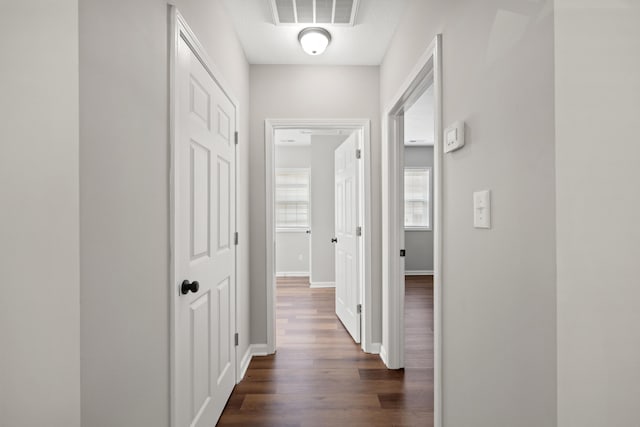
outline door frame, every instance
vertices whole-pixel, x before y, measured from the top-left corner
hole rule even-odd
[[[176,272],[175,242],[177,241],[176,222],[178,208],[175,203],[176,181],[176,154],[179,131],[176,114],[177,90],[176,80],[177,74],[176,66],[178,59],[178,48],[180,39],[185,41],[221,90],[229,99],[235,109],[235,129],[239,130],[240,120],[240,104],[230,89],[230,85],[226,81],[215,64],[209,57],[194,33],[176,7],[172,5],[169,8],[170,29],[169,34],[169,152],[170,161],[169,168],[169,246],[170,250],[169,275],[169,319],[170,332],[169,336],[170,354],[170,418],[171,426],[177,427],[176,413],[177,399],[175,390],[176,378],[176,369],[175,364],[177,359],[176,336],[177,326],[176,321],[177,299],[179,298],[178,285],[181,281]],[[238,182],[238,144],[234,148],[234,157],[235,171],[234,182],[236,213],[233,222],[233,227],[237,232]],[[237,294],[237,265],[238,245],[235,245],[235,267],[234,282],[235,326],[236,330],[231,333],[237,333],[237,317],[238,313]],[[240,370],[240,354],[238,354],[238,347],[234,345],[235,377],[236,384],[240,382],[243,374]]]
[[[388,368],[397,369],[404,367],[404,300],[405,296],[404,275],[404,259],[400,257],[401,244],[404,231],[403,200],[404,149],[403,136],[403,115],[405,107],[410,105],[421,95],[432,81],[434,88],[434,164],[432,173],[434,196],[433,221],[434,243],[434,425],[438,427],[442,425],[442,300],[443,194],[442,175],[443,157],[442,134],[442,35],[438,34],[422,55],[399,89],[396,95],[384,110],[382,120],[383,150],[382,175],[383,189],[383,237],[383,311],[383,341],[381,349],[381,356]]]
[[[359,142],[362,153],[363,166],[359,170],[361,181],[360,190],[360,200],[364,206],[361,210],[359,220],[363,227],[360,245],[360,260],[359,265],[364,267],[360,275],[360,301],[362,305],[361,334],[361,348],[368,353],[379,353],[379,347],[372,339],[372,322],[371,255],[371,198],[372,194],[371,181],[371,123],[369,119],[265,119],[265,176],[266,214],[265,218],[266,230],[265,242],[266,272],[267,353],[276,353],[276,304],[275,247],[275,186],[275,154],[274,131],[280,129],[304,129],[308,128],[324,130],[342,130],[347,129],[359,132],[361,137]]]

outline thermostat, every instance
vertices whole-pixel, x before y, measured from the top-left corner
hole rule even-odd
[[[465,139],[464,130],[465,124],[461,121],[454,123],[444,131],[444,152],[447,153],[457,150],[461,148],[465,145]]]

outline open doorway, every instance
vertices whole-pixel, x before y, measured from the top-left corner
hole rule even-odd
[[[321,310],[329,323],[339,320],[339,328],[366,351],[370,351],[371,333],[368,309],[370,297],[370,240],[369,122],[339,120],[320,121],[266,120],[267,149],[266,154],[267,174],[266,178],[267,200],[267,265],[270,270],[267,275],[271,280],[268,286],[268,348],[274,353],[278,342],[288,344],[298,327],[290,323],[296,321],[301,325],[318,313],[304,312],[304,301],[313,302],[320,298],[333,301]],[[310,331],[316,335],[305,338],[317,338],[319,331]],[[298,306],[291,308],[295,300]]]
[[[441,345],[442,334],[441,330],[442,284],[441,270],[442,260],[442,105],[441,35],[438,35],[421,57],[383,114],[383,154],[387,156],[383,164],[383,276],[383,334],[380,354],[387,367],[394,369],[406,368],[426,372],[432,394],[434,426],[442,426]]]
[[[404,369],[433,369],[433,275],[434,253],[433,218],[433,184],[434,148],[434,88],[431,84],[404,113],[403,127],[404,147],[404,247],[406,251],[404,267],[405,285],[404,305],[405,309],[404,318],[405,339],[404,344]]]
[[[311,346],[320,338],[335,340],[351,337],[355,343],[360,343],[359,294],[358,282],[359,270],[357,265],[358,247],[345,252],[344,247],[350,237],[356,243],[357,206],[345,206],[344,197],[355,197],[350,202],[357,203],[358,181],[354,168],[352,175],[345,180],[339,171],[344,171],[347,163],[355,166],[358,141],[357,131],[346,129],[308,129],[275,129],[274,134],[274,210],[275,232],[276,298],[276,344],[279,351],[286,351],[304,344]],[[344,218],[353,218],[347,227]],[[344,229],[353,228],[350,233]]]
[[[275,134],[274,154],[275,166],[275,247],[276,278],[293,278],[307,282],[310,288],[335,288],[335,262],[334,251],[335,245],[331,240],[335,237],[334,214],[334,152],[353,132],[349,130],[295,129],[276,129]]]

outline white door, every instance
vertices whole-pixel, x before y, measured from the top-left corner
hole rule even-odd
[[[210,427],[215,425],[235,385],[235,247],[234,243],[235,223],[235,108],[184,40],[179,41],[176,69],[176,103],[175,107],[176,137],[174,150],[175,208],[175,241],[176,274],[179,279],[175,290],[178,294],[175,310],[175,413],[176,427]]]
[[[356,342],[360,343],[361,321],[358,307],[360,301],[358,241],[358,188],[358,161],[356,157],[356,151],[358,147],[356,134],[354,133],[335,150],[335,250],[335,273],[336,281],[335,298],[336,314]]]

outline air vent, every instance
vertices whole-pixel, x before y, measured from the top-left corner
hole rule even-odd
[[[354,26],[359,0],[270,0],[274,18],[274,24],[279,25],[306,24],[328,24]]]

